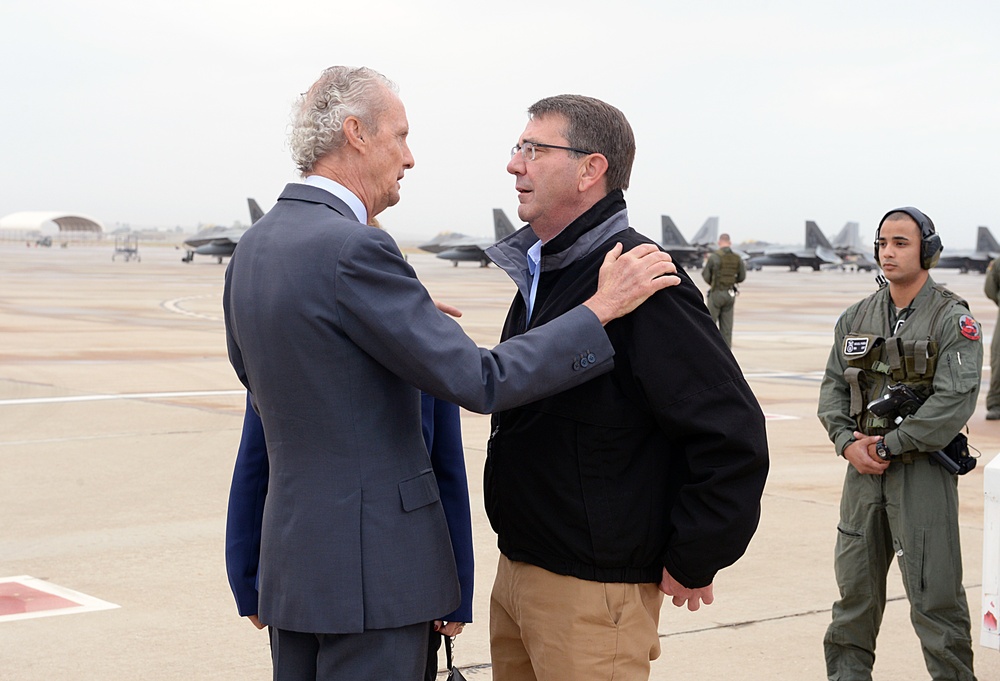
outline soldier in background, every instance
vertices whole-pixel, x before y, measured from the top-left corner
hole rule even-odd
[[[727,233],[722,233],[718,240],[719,249],[711,255],[702,271],[703,278],[711,287],[707,294],[707,306],[714,322],[719,326],[720,331],[728,346],[732,347],[732,335],[735,298],[738,292],[735,285],[745,280],[746,274],[745,265],[741,256],[731,250],[731,239]]]
[[[998,314],[998,324],[994,332],[990,349],[990,361],[991,373],[989,390],[986,399],[986,405],[987,409],[986,420],[1000,420],[1000,314]],[[986,296],[996,304],[1000,306],[1000,257],[990,263],[986,273],[984,289]]]

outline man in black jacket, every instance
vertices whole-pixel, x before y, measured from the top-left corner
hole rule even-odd
[[[756,528],[768,463],[764,419],[757,402],[689,276],[678,269],[681,285],[655,294],[643,306],[606,327],[616,352],[614,371],[579,387],[494,415],[485,471],[486,506],[502,554],[491,599],[491,649],[495,681],[577,679],[648,678],[651,660],[659,656],[658,617],[664,593],[691,610],[712,602],[714,574],[742,556]],[[504,340],[546,323],[589,296],[597,288],[599,267],[607,251],[620,241],[627,250],[650,241],[629,227],[623,192],[627,187],[636,145],[631,129],[622,112],[598,99],[564,94],[537,102],[507,168],[516,178],[520,218],[530,224],[486,252],[519,286],[502,331]],[[583,367],[592,360],[585,352],[576,359]]]

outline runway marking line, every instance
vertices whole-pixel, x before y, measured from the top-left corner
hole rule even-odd
[[[137,393],[87,395],[8,399],[0,400],[0,406],[7,406],[98,401],[140,399],[154,399],[188,397],[246,395],[245,389],[236,390],[192,391]]]
[[[0,578],[0,623],[11,621],[50,616],[74,614],[119,608],[121,606],[27,575]]]

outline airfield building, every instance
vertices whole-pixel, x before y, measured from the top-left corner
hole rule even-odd
[[[10,214],[0,219],[0,240],[33,240],[46,237],[50,239],[63,241],[74,240],[82,240],[95,241],[101,239],[105,229],[99,220],[79,214],[60,212],[25,211]]]

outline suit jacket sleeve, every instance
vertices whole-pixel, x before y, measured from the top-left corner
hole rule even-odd
[[[462,599],[459,608],[441,618],[446,621],[472,622],[473,611],[472,606],[474,582],[474,560],[469,493],[461,430],[459,408],[455,405],[435,398],[425,393],[422,397],[422,422],[425,441],[429,450],[433,469],[439,487],[441,501],[447,522],[461,588]]]
[[[230,493],[227,517],[225,558],[229,582],[241,616],[255,615],[258,611],[258,589],[257,580],[263,513],[268,481],[268,463],[263,426],[260,418],[252,407],[248,392],[242,435],[236,460]]]
[[[508,340],[490,350],[479,348],[451,318],[438,310],[389,235],[376,230],[358,231],[348,240],[338,258],[338,270],[334,278],[335,300],[326,302],[326,310],[336,310],[339,325],[356,345],[393,373],[426,392],[481,414],[512,408],[562,391],[611,370],[615,351],[595,314],[581,304],[562,316],[524,334]]]

